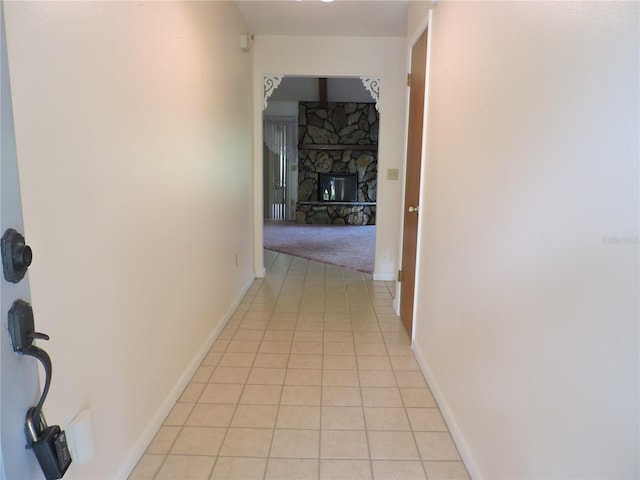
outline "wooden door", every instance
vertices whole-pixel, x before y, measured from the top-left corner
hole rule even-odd
[[[402,320],[408,333],[412,336],[417,243],[419,204],[419,193],[422,150],[422,142],[426,73],[427,47],[427,30],[425,30],[413,47],[411,53],[411,70],[409,81],[410,92],[408,134],[407,141],[407,158],[405,176],[405,189],[401,279],[400,314]]]

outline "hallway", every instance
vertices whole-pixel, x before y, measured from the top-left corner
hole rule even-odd
[[[434,400],[412,354],[407,333],[392,309],[392,282],[374,282],[369,275],[273,252],[265,251],[266,279],[256,279],[132,474],[129,479],[377,479],[460,479],[468,477]]]

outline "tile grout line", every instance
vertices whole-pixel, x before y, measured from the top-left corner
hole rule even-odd
[[[248,373],[236,402],[234,410],[229,421],[229,424],[221,441],[212,469],[210,473],[210,477],[212,476],[218,463],[224,444],[227,439],[232,426],[233,420],[241,404],[241,398],[247,387],[251,371],[254,367],[261,346],[265,336],[266,328],[265,326],[265,331],[263,331],[260,342],[258,345]],[[236,328],[231,339],[233,339],[239,330],[242,330],[241,325],[250,310],[250,306],[244,313],[242,320]],[[253,305],[257,296],[264,287],[265,283],[263,280],[260,286],[251,299],[250,305]],[[229,344],[225,347],[225,351],[220,359],[224,358],[224,353],[232,353],[234,352],[227,352]],[[270,317],[273,313],[274,306],[270,313]],[[266,470],[267,463],[265,463],[265,472]],[[216,368],[217,369],[219,365],[219,360]],[[275,261],[271,263],[271,267]],[[212,375],[215,373],[215,368]]]
[[[276,416],[274,423],[272,434],[264,469],[263,478],[266,480],[272,458],[271,454],[277,428],[278,419],[280,415],[280,409],[282,405],[282,397],[284,389],[289,362],[291,358],[291,354],[293,339],[290,341],[292,342],[287,355],[287,363],[285,369],[285,375],[280,390],[280,394],[277,407]],[[281,286],[276,297],[276,304],[281,294],[293,261],[293,258],[289,263],[289,264]],[[298,301],[298,313],[302,300],[302,295]],[[274,310],[271,315],[270,320],[271,321],[275,312],[275,305]],[[279,254],[275,257],[277,258],[282,254]],[[295,324],[294,326],[294,333],[295,331]]]

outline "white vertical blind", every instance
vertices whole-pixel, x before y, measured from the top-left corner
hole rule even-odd
[[[263,136],[266,147],[264,162],[265,188],[265,218],[269,220],[293,220],[295,216],[295,210],[290,202],[291,198],[290,165],[297,163],[297,117],[271,117],[265,116],[263,123]]]

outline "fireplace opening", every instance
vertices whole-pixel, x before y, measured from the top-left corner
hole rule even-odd
[[[319,201],[338,202],[348,202],[346,203],[357,202],[358,197],[357,192],[358,181],[356,173],[320,173],[318,185],[319,189],[318,193]]]

